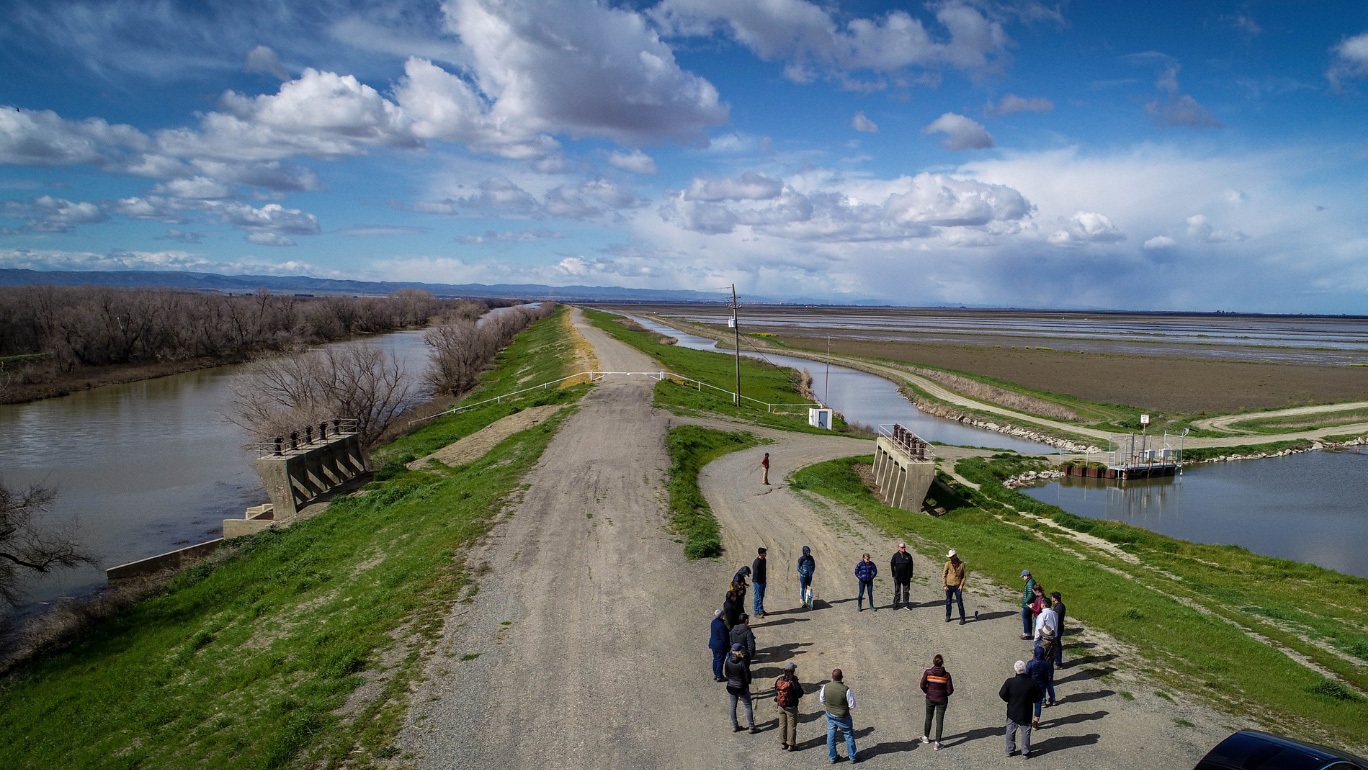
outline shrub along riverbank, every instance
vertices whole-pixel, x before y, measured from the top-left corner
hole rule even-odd
[[[420,654],[435,641],[452,604],[473,594],[471,575],[460,555],[517,493],[519,479],[534,464],[569,411],[507,439],[471,465],[408,472],[401,463],[476,431],[526,405],[577,400],[586,386],[539,394],[537,401],[498,405],[439,419],[376,453],[384,468],[362,492],[335,501],[325,513],[284,530],[267,532],[239,543],[221,564],[191,569],[172,580],[163,591],[59,650],[20,667],[0,683],[0,764],[17,768],[78,767],[366,767],[394,756],[390,742],[402,722],[410,684],[419,673]],[[469,402],[568,374],[571,347],[561,311],[524,332],[502,353]]]
[[[793,476],[793,486],[853,507],[894,538],[915,537],[934,552],[956,547],[974,575],[986,576],[1003,586],[1017,585],[1019,570],[1028,566],[1050,590],[1061,590],[1072,619],[1107,633],[1138,651],[1140,665],[1168,690],[1200,698],[1224,710],[1247,716],[1279,732],[1363,750],[1362,728],[1368,718],[1368,581],[1309,565],[1253,554],[1239,547],[1193,544],[1121,524],[1080,518],[1001,486],[1002,480],[1040,465],[1042,461],[1003,453],[990,460],[963,460],[956,472],[981,487],[977,492],[956,484],[968,503],[936,518],[883,506],[869,491],[856,470],[868,457],[838,460],[805,468]],[[1112,655],[1079,655],[1076,650],[1065,659],[1083,660],[1098,674],[1110,673]]]

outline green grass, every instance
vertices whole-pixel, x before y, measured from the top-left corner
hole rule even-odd
[[[193,568],[176,577],[163,591],[56,652],[20,668],[0,684],[0,763],[9,768],[366,767],[395,754],[391,741],[401,724],[423,651],[432,646],[453,604],[474,591],[473,576],[460,560],[463,548],[486,531],[494,515],[517,494],[520,477],[534,464],[569,411],[504,441],[479,461],[459,468],[416,473],[391,465],[386,478],[369,484],[363,493],[336,500],[325,513],[284,530],[274,530],[240,541],[222,564]],[[567,365],[559,355],[562,325],[552,317],[534,324],[501,358],[502,371],[491,373],[487,385],[504,386],[522,372],[541,373]],[[402,456],[418,452],[439,435],[466,435],[501,416],[496,409],[444,418],[403,442]],[[349,701],[368,678],[380,685],[372,698]]]
[[[1231,428],[1259,433],[1285,433],[1291,431],[1312,430],[1368,422],[1368,409],[1351,409],[1344,411],[1282,416],[1273,418],[1253,418],[1249,420],[1232,423]]]
[[[1188,447],[1183,452],[1183,461],[1190,462],[1208,460],[1213,458],[1231,455],[1239,456],[1266,453],[1273,453],[1288,449],[1308,449],[1313,445],[1312,440],[1298,440],[1282,441],[1253,445],[1226,447],[1194,448]]]
[[[719,525],[698,485],[698,473],[709,463],[725,454],[756,446],[761,442],[753,434],[721,431],[694,426],[681,426],[670,429],[667,440],[671,466],[667,485],[672,529],[685,536],[684,549],[688,559],[715,557],[722,554]]]
[[[1252,554],[1242,548],[1188,543],[1117,523],[1082,519],[1000,486],[1000,481],[1039,462],[1030,458],[1000,454],[996,459],[960,461],[956,472],[983,486],[981,492],[965,492],[970,504],[952,508],[941,518],[915,514],[881,505],[859,479],[852,466],[869,458],[846,458],[805,468],[794,475],[794,485],[853,507],[894,537],[912,537],[937,550],[955,547],[970,567],[969,584],[985,577],[1002,586],[1016,587],[1020,570],[1029,567],[1049,589],[1062,591],[1070,617],[1106,632],[1140,651],[1144,666],[1171,689],[1197,695],[1223,709],[1249,714],[1294,731],[1353,748],[1363,744],[1361,725],[1368,724],[1368,707],[1363,699],[1347,699],[1324,683],[1324,677],[1239,629],[1236,623],[1297,651],[1353,687],[1330,681],[1348,693],[1368,687],[1368,667],[1319,648],[1322,643],[1352,656],[1365,639],[1368,622],[1368,581],[1309,565]],[[1028,512],[1101,538],[1138,560],[1135,564],[1105,549],[1078,545],[1050,526],[1016,512]]]
[[[769,404],[794,406],[775,412],[745,401],[737,408],[729,394],[735,390],[735,360],[730,354],[695,350],[659,343],[660,334],[632,329],[618,322],[622,317],[600,311],[585,309],[584,315],[592,324],[655,359],[668,371],[693,378],[729,392],[725,394],[688,383],[662,381],[655,388],[655,404],[678,414],[712,413],[743,419],[754,424],[796,431],[825,434],[832,432],[810,427],[807,423],[807,410],[800,405],[811,403],[798,392],[802,374],[796,370],[745,357],[741,358],[742,392],[744,396]],[[835,426],[837,433],[849,430],[844,422],[837,418]]]

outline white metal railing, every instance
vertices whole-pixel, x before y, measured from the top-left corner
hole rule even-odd
[[[889,439],[911,457],[920,460],[925,460],[934,456],[934,452],[930,444],[905,427],[898,423],[892,424],[881,424],[877,426],[878,432]]]
[[[501,404],[506,400],[514,399],[580,378],[587,378],[587,382],[597,382],[609,376],[638,376],[661,381],[668,379],[693,384],[701,393],[705,388],[731,397],[734,403],[738,400],[735,392],[721,388],[688,376],[662,370],[652,372],[610,371],[587,370],[544,383],[468,404],[462,404],[430,416],[410,421],[410,425],[427,421],[438,417],[460,413],[491,404]],[[780,404],[765,402],[741,394],[739,400],[751,403],[757,407],[765,407],[767,412],[772,413],[777,409],[796,408],[819,408],[824,405],[814,403]]]

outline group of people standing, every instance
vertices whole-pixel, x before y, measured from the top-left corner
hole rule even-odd
[[[1022,639],[1034,642],[1033,659],[1014,663],[1014,675],[1004,682],[998,694],[1007,705],[1006,752],[1013,757],[1019,735],[1022,756],[1030,756],[1030,730],[1039,728],[1041,709],[1055,705],[1054,670],[1062,665],[1063,603],[1059,591],[1047,595],[1028,570],[1023,570]],[[710,642],[714,680],[726,683],[732,730],[757,733],[752,696],[752,667],[758,647],[749,623],[751,615],[744,611],[746,593],[752,594],[751,610],[755,618],[764,618],[769,566],[766,548],[761,547],[751,565],[741,567],[732,577],[722,608],[714,613]],[[829,759],[839,761],[838,738],[845,743],[847,757],[858,762],[852,714],[857,701],[840,668],[816,692],[826,720]],[[941,750],[945,715],[955,685],[942,655],[936,654],[918,683],[926,698],[922,742]],[[805,695],[795,662],[788,662],[773,684],[775,706],[779,716],[780,750],[797,751],[798,704]],[[958,607],[960,624],[967,622],[962,595],[968,569],[955,550],[950,550],[942,570],[946,622],[953,620],[952,608]],[[894,587],[892,607],[911,607],[910,586],[915,566],[905,543],[899,543],[889,565]],[[868,552],[855,565],[857,611],[862,611],[867,597],[872,611],[878,611],[872,584],[879,571]],[[812,608],[811,582],[817,566],[810,547],[804,545],[796,566],[801,606]],[[744,709],[745,726],[738,720],[738,705]]]

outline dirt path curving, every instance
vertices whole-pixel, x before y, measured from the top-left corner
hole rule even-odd
[[[1249,433],[1233,426],[1236,423],[1289,416],[1295,416],[1346,411],[1368,408],[1368,402],[1352,402],[1323,405],[1300,407],[1267,411],[1225,415],[1193,421],[1193,426],[1204,429],[1246,433]],[[1342,426],[1336,429],[1350,432],[1362,432],[1366,429],[1364,424]]]
[[[816,695],[803,699],[799,754],[780,753],[774,715],[758,683],[760,736],[730,731],[724,691],[709,673],[708,625],[734,569],[752,559],[756,545],[768,545],[773,565],[766,605],[772,614],[755,625],[761,651],[756,666],[757,683],[772,681],[780,664],[793,660],[809,690],[840,665],[860,701],[854,717],[863,757],[877,767],[932,766],[970,769],[1001,763],[1003,707],[995,694],[1014,660],[1026,654],[1011,590],[981,585],[971,573],[967,609],[981,618],[964,626],[944,623],[938,581],[941,554],[918,554],[913,609],[855,612],[850,571],[864,549],[885,569],[894,545],[846,510],[807,500],[784,484],[785,473],[808,463],[870,451],[869,441],[751,429],[771,439],[774,487],[759,485],[757,450],[730,455],[704,469],[702,485],[723,527],[727,555],[719,560],[685,561],[678,539],[665,529],[666,429],[681,420],[651,408],[652,379],[606,379],[588,394],[526,480],[526,492],[470,559],[482,574],[477,595],[451,612],[439,652],[427,663],[426,680],[415,688],[394,766],[433,768],[775,768],[827,763]],[[1042,767],[1188,767],[1228,729],[1207,710],[1161,700],[1132,679],[1125,662],[1096,634],[1082,633],[1058,679],[1062,705],[1047,711],[1036,744]],[[935,651],[945,655],[958,689],[947,715],[947,751],[937,752],[913,742],[920,733],[922,700],[915,681]],[[650,371],[659,366],[576,319],[605,371]],[[798,611],[791,571],[800,546],[807,543],[817,555],[818,609]],[[886,605],[892,589],[883,575],[876,582],[877,596]]]

